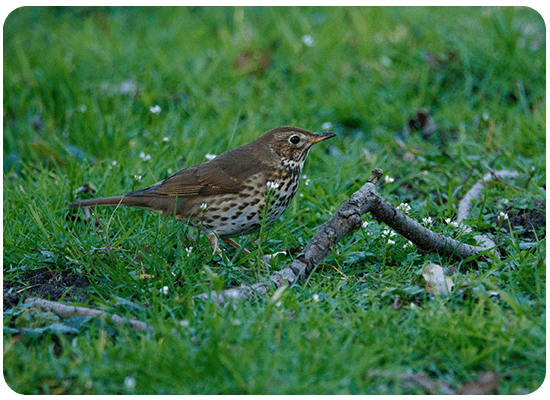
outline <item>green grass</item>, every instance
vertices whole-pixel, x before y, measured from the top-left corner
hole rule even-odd
[[[499,394],[530,393],[545,380],[546,229],[539,229],[532,241],[523,233],[499,231],[492,218],[512,204],[511,214],[532,210],[534,199],[546,201],[545,27],[541,16],[526,8],[76,8],[17,8],[4,23],[3,226],[3,280],[45,268],[85,275],[93,284],[88,290],[90,306],[145,321],[155,329],[153,334],[133,333],[130,328],[106,322],[84,324],[79,334],[59,337],[4,334],[4,379],[17,393],[256,394],[376,394],[423,393],[419,387],[402,385],[398,379],[368,377],[371,369],[423,372],[456,388],[491,370],[500,375]],[[396,181],[379,185],[379,190],[392,204],[410,203],[413,218],[433,217],[435,230],[473,244],[475,233],[488,233],[502,246],[502,262],[470,264],[419,253],[398,235],[390,246],[381,226],[365,216],[367,227],[346,237],[306,282],[272,296],[224,306],[198,301],[193,297],[210,289],[255,283],[258,272],[246,258],[227,247],[223,257],[212,256],[206,238],[188,239],[186,225],[140,209],[96,209],[97,225],[72,218],[67,208],[81,184],[93,183],[99,196],[115,195],[156,182],[181,168],[203,162],[207,153],[217,154],[247,142],[276,126],[291,124],[318,132],[327,121],[339,136],[314,148],[308,157],[299,194],[268,234],[263,252],[304,246],[321,223],[367,180],[373,167],[381,168]],[[466,234],[442,221],[455,217],[458,201],[488,168],[517,170],[523,175],[510,185],[496,181],[487,185],[468,222],[474,232]],[[428,296],[420,270],[430,260],[454,272],[454,293],[441,297]],[[432,115],[439,131],[427,140],[418,131],[402,132],[420,108]],[[116,303],[115,295],[141,305],[141,311]],[[273,271],[289,263],[291,257],[277,256]],[[304,45],[303,35],[312,35],[314,47]],[[238,59],[251,59],[245,67],[237,68]],[[157,104],[163,109],[158,116],[149,111]],[[153,277],[139,280],[141,272]],[[146,162],[140,153],[152,155]]]

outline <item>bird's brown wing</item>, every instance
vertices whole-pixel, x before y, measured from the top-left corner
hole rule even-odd
[[[215,158],[211,161],[181,170],[163,181],[144,189],[128,193],[129,196],[205,196],[229,193],[236,193],[242,190],[243,181],[248,177],[260,172],[262,165],[258,162],[251,161],[250,156],[246,151],[246,149],[236,148]]]

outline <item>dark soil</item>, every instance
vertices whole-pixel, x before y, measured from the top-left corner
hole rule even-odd
[[[87,302],[86,289],[92,285],[85,276],[74,274],[71,270],[52,271],[46,268],[23,273],[10,280],[3,279],[3,310],[12,308],[18,304],[22,295],[29,296],[29,295],[36,296],[54,301],[58,300],[64,295],[64,299],[68,301],[81,302]]]
[[[532,241],[545,237],[545,231],[536,236],[535,234],[540,228],[546,226],[546,214],[545,216],[546,204],[544,201],[534,200],[532,209],[517,209],[512,206],[508,206],[502,211],[509,215],[509,225],[506,221],[502,223],[502,227],[508,232],[510,232],[510,226],[514,232],[516,232],[521,239]],[[496,215],[491,222],[498,226],[499,222]]]

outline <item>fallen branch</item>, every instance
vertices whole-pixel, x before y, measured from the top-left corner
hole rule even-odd
[[[450,256],[462,259],[466,259],[477,254],[490,250],[492,246],[477,246],[469,245],[434,232],[426,228],[400,211],[377,193],[375,185],[382,175],[382,170],[376,169],[367,183],[344,202],[328,221],[321,225],[316,233],[303,250],[288,266],[270,276],[268,283],[260,282],[252,285],[224,290],[219,294],[215,292],[201,294],[197,298],[204,299],[212,298],[222,304],[227,299],[247,299],[255,293],[260,294],[267,293],[269,288],[268,284],[278,288],[284,286],[289,286],[301,279],[307,278],[318,264],[331,252],[333,247],[347,234],[361,227],[362,223],[361,216],[368,212],[378,221],[386,224],[394,230],[418,246],[423,251],[436,253],[442,256]]]
[[[475,199],[480,195],[481,191],[484,187],[484,183],[494,179],[507,178],[516,178],[519,174],[515,171],[511,171],[504,170],[500,171],[492,171],[485,174],[483,178],[477,181],[461,200],[458,205],[457,218],[457,222],[459,223],[467,219],[471,211],[472,206]]]
[[[116,314],[110,314],[103,311],[89,308],[69,305],[42,299],[37,297],[29,297],[24,300],[24,304],[33,303],[42,310],[51,312],[60,317],[67,318],[76,316],[79,317],[84,317],[88,316],[93,317],[100,317],[109,318],[114,322],[118,324],[123,324],[128,322],[131,327],[134,331],[141,330],[152,332],[153,329],[143,322],[135,319],[131,319],[127,320]]]
[[[461,200],[459,203],[457,213],[457,218],[456,222],[459,224],[467,219],[471,211],[472,206],[475,199],[480,196],[481,192],[484,187],[485,182],[495,179],[499,180],[502,178],[516,178],[519,174],[515,171],[506,171],[508,170],[495,171],[491,170],[491,172],[485,174],[483,178],[477,181]],[[473,238],[487,248],[496,247],[495,243],[488,237],[484,235],[477,235]],[[464,233],[468,233],[472,231],[471,227],[464,226]],[[499,255],[498,250],[495,250],[498,257]]]

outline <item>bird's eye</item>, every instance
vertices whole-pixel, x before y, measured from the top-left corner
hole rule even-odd
[[[294,135],[289,138],[289,142],[293,144],[298,144],[300,141],[300,137],[296,135]]]

